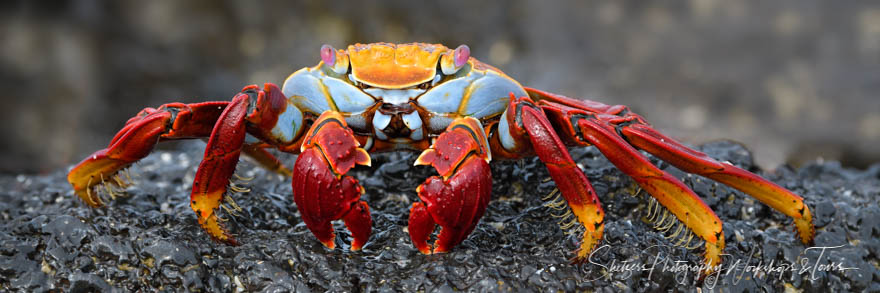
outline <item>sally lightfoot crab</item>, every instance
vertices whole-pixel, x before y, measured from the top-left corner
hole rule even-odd
[[[293,198],[307,227],[325,247],[334,248],[335,235],[330,221],[342,220],[353,237],[351,250],[359,250],[367,241],[371,232],[370,206],[360,198],[365,191],[347,172],[357,165],[370,165],[370,153],[405,149],[422,151],[415,164],[432,166],[439,174],[428,179],[416,189],[420,200],[410,207],[408,230],[415,248],[428,255],[452,249],[470,234],[485,211],[492,194],[489,162],[494,159],[515,159],[536,155],[546,166],[561,196],[547,203],[572,219],[562,226],[579,228],[581,243],[573,261],[583,261],[603,238],[604,212],[591,185],[566,150],[570,146],[593,146],[653,197],[648,211],[657,228],[680,238],[679,244],[704,243],[705,263],[711,268],[719,264],[725,244],[721,221],[697,195],[676,178],[652,165],[638,150],[643,150],[687,172],[702,175],[740,190],[792,218],[802,243],[810,243],[815,235],[810,211],[801,197],[765,179],[727,163],[717,161],[654,130],[643,118],[622,105],[612,106],[586,100],[580,100],[525,87],[497,69],[471,57],[467,45],[452,49],[437,44],[355,44],[343,50],[322,46],[318,65],[291,73],[281,88],[271,83],[247,86],[230,101],[166,104],[156,108],[146,108],[128,121],[105,148],[92,154],[69,171],[68,179],[78,197],[95,208],[105,204],[98,192],[102,188],[114,196],[113,185],[127,184],[119,175],[126,167],[148,155],[158,141],[175,139],[208,138],[206,153],[198,168],[191,193],[191,208],[196,212],[199,224],[215,240],[230,244],[237,242],[217,218],[218,207],[238,208],[226,192],[240,190],[230,182],[242,151],[268,169],[293,177]],[[267,151],[271,148],[299,155],[291,170]],[[432,245],[428,243],[437,225],[441,228]]]

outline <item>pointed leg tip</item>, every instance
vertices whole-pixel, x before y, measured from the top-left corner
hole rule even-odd
[[[586,230],[582,238],[582,242],[578,257],[581,258],[586,258],[588,254],[592,252],[601,242],[603,238],[604,225],[600,225],[598,228],[593,231]]]
[[[571,258],[568,260],[570,265],[579,265],[587,263],[588,259],[590,259],[586,256],[591,252],[581,252],[585,250],[579,248],[575,253],[575,256]]]
[[[237,241],[221,224],[217,222],[216,215],[212,215],[212,217],[210,217],[201,225],[202,227],[214,241],[222,243],[228,245],[232,246],[236,246],[240,245]]]
[[[452,250],[452,249],[455,245],[448,247],[445,245],[441,245],[443,244],[437,245],[435,243],[435,248],[433,249],[432,254],[435,254],[446,253]]]
[[[433,254],[433,252],[430,246],[425,243],[423,244],[414,244],[419,251],[421,253],[425,255],[429,255]]]
[[[91,192],[91,187],[87,187],[82,189],[75,189],[74,192],[82,201],[88,205],[93,208],[99,208],[105,205],[103,202],[95,193],[94,195],[92,190]]]
[[[700,279],[701,280],[714,272],[718,269],[720,269],[721,259],[721,253],[724,247],[724,240],[722,236],[716,243],[712,243],[706,240],[704,257],[704,261],[706,268],[702,273]]]
[[[336,245],[334,239],[329,239],[331,240],[321,241],[321,242],[325,247],[331,250],[334,250]]]
[[[815,227],[812,221],[812,216],[808,207],[802,213],[802,218],[795,218],[794,221],[795,229],[797,233],[803,244],[808,245],[812,245],[814,241],[815,233]]]
[[[227,245],[234,246],[240,246],[241,244],[235,238],[230,235],[224,235],[225,239],[214,238],[218,241]]]
[[[815,230],[812,226],[810,229],[800,230],[796,231],[801,239],[801,242],[805,245],[809,246],[814,245],[815,235]]]

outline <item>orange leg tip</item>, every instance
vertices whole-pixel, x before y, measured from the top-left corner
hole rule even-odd
[[[331,250],[334,250],[335,248],[335,237],[330,237],[332,238],[328,240],[324,240],[320,241],[325,247]]]
[[[96,152],[75,166],[68,174],[67,179],[73,188],[76,195],[89,205],[95,208],[103,206],[103,202],[98,196],[93,189],[94,186],[105,183],[113,184],[112,177],[120,170],[131,164],[125,162],[107,157],[107,148]]]
[[[796,229],[796,231],[801,240],[803,244],[808,245],[812,245],[814,240],[815,234],[815,226],[814,226],[810,209],[805,205],[802,213],[802,217],[798,218],[794,218],[794,222]]]
[[[200,217],[199,221],[202,228],[208,233],[210,237],[216,241],[224,243],[230,245],[238,245],[238,243],[225,229],[217,220],[216,214],[212,214],[205,218]]]
[[[604,224],[599,224],[599,226],[592,229],[586,225],[584,226],[588,228],[583,232],[581,244],[576,251],[574,257],[570,261],[571,264],[578,264],[585,263],[588,259],[589,255],[593,252],[603,238]]]
[[[431,254],[434,254],[445,253],[451,250],[453,248],[451,247],[447,247],[444,245],[438,245],[438,246],[434,248]]]
[[[90,189],[92,187],[84,187],[86,188],[75,189],[74,192],[81,200],[93,208],[98,208],[104,205],[103,201],[94,193]]]
[[[706,266],[706,270],[702,273],[701,279],[709,275],[715,271],[720,268],[721,258],[721,254],[725,245],[723,236],[715,243],[706,240],[705,252],[704,257],[704,262]]]
[[[424,245],[419,246],[416,248],[420,251],[419,252],[425,255],[432,255],[433,253],[431,247],[426,244]]]

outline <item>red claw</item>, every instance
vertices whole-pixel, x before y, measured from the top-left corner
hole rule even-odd
[[[451,179],[445,180],[437,176],[429,177],[417,190],[421,202],[414,203],[410,210],[409,227],[409,234],[414,244],[421,252],[426,254],[444,252],[448,251],[465,239],[473,230],[485,211],[491,196],[491,180],[489,164],[481,158],[471,156],[462,165]],[[436,224],[440,224],[441,229],[432,251],[426,242],[434,230]]]
[[[293,186],[294,199],[301,214],[303,220],[315,236],[328,248],[335,249],[334,234],[331,221],[340,219],[344,220],[353,236],[352,250],[357,250],[365,243],[370,234],[371,228],[371,220],[366,203],[359,200],[363,190],[352,176],[344,176],[337,179],[324,159],[320,151],[311,147],[299,155],[294,167]]]
[[[411,208],[408,227],[410,236],[417,249],[425,254],[444,252],[448,251],[465,239],[473,230],[485,211],[491,196],[491,172],[487,161],[488,155],[485,137],[479,127],[479,123],[471,118],[456,121],[439,137],[432,148],[425,151],[417,160],[417,164],[433,165],[443,177],[435,176],[428,178],[417,190],[421,202],[414,203]],[[442,228],[432,249],[427,242],[434,230],[437,224]]]
[[[344,174],[357,164],[368,165],[370,159],[366,151],[360,147],[339,113],[327,112],[318,119],[310,130],[302,151],[296,161],[293,171],[293,196],[303,220],[312,233],[328,248],[335,249],[335,235],[330,221],[342,219],[353,237],[351,250],[358,250],[366,243],[371,232],[371,220],[369,208],[365,202],[360,200],[363,190],[357,180]]]

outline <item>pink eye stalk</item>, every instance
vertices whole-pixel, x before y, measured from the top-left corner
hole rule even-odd
[[[321,47],[320,55],[322,60],[327,66],[332,67],[335,65],[336,59],[336,50],[331,46],[327,44],[326,44]]]
[[[466,45],[461,45],[455,49],[454,56],[454,64],[456,68],[463,66],[468,61],[470,53],[470,48]]]

